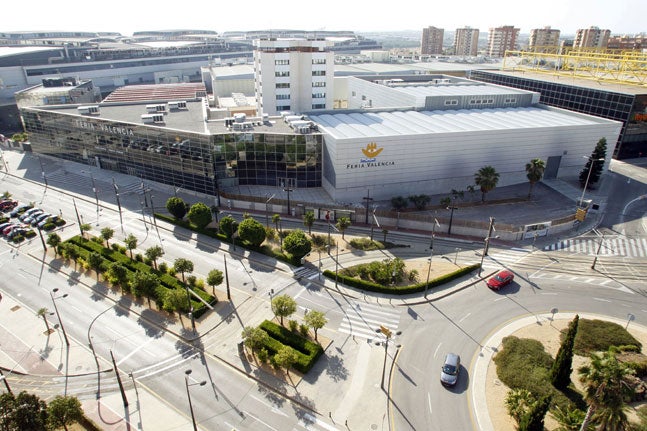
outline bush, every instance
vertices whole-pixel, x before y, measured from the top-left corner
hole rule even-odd
[[[298,322],[295,320],[289,320],[288,322],[288,326],[291,331],[293,332],[297,332],[298,328]]]
[[[354,248],[360,250],[370,251],[375,250],[380,250],[385,248],[384,244],[378,241],[371,240],[368,238],[361,238],[357,239],[352,239],[349,244]]]
[[[531,339],[522,339],[512,336],[503,338],[503,348],[494,357],[498,378],[506,385],[512,389],[526,389],[536,396],[542,396],[551,395],[556,392],[550,382],[550,371],[554,359],[545,351],[541,342]]]
[[[160,262],[158,266],[158,271],[162,273],[167,273],[168,269],[168,264],[165,262]]]
[[[583,356],[587,356],[591,353],[601,351],[606,351],[612,346],[624,346],[633,345],[640,351],[642,347],[641,343],[637,340],[624,328],[620,325],[609,321],[580,319],[579,324],[579,328],[575,340],[574,352],[579,355]]]
[[[266,363],[268,360],[269,354],[266,348],[262,348],[258,351],[257,356],[257,357],[261,363]]]
[[[291,332],[287,329],[275,323],[266,320],[258,326],[269,334],[269,340],[265,347],[272,356],[278,352],[284,344],[291,347],[297,352],[298,359],[293,368],[302,373],[307,373],[312,367],[317,360],[323,353],[323,349],[320,345],[309,340],[297,334]]]
[[[299,332],[301,336],[306,337],[309,335],[309,329],[308,325],[304,324],[301,324],[299,327]]]

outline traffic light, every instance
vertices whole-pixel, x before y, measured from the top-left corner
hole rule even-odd
[[[579,208],[576,210],[575,219],[581,222],[583,222],[586,216],[587,212],[587,210],[583,208]]]

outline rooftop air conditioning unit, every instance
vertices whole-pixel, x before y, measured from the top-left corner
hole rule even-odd
[[[169,101],[168,104],[168,109],[171,110],[185,109],[187,108],[187,104],[186,101]]]
[[[161,114],[144,114],[142,115],[141,116],[142,122],[146,124],[155,123],[163,123],[164,121],[164,116]]]
[[[166,112],[166,106],[164,105],[146,105],[146,108],[147,112],[151,113],[160,112]]]
[[[234,118],[235,122],[240,123],[241,123],[245,122],[246,118],[246,114],[242,113],[236,113],[238,114],[234,114]]]
[[[93,106],[81,106],[77,107],[78,112],[82,114],[99,114],[99,106],[95,105],[91,105]]]

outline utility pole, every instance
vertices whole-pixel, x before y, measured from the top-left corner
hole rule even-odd
[[[369,203],[374,199],[370,197],[370,189],[367,189],[367,196],[362,198],[362,199],[366,201],[366,205],[365,224],[368,224],[369,210]]]
[[[489,241],[491,237],[493,231],[495,231],[494,226],[495,217],[490,217],[490,221],[489,225],[488,232],[486,239],[487,239],[484,250],[484,255],[488,256],[489,246]]]
[[[121,393],[123,404],[125,408],[129,405],[123,385],[118,369],[112,350],[110,350],[110,354],[113,365],[113,368],[116,374],[116,376],[119,388]]]
[[[226,259],[226,255],[223,255],[224,261],[225,277],[227,293],[228,300],[230,300],[231,302],[230,287],[228,275],[227,263]]]

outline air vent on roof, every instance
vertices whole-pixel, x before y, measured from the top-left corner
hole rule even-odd
[[[187,108],[187,104],[186,101],[169,101],[168,104],[169,111],[170,110],[185,109]]]
[[[164,121],[164,116],[161,114],[145,114],[141,115],[142,122],[146,124],[151,123],[163,123]]]
[[[99,114],[99,106],[95,105],[91,105],[93,106],[81,106],[77,107],[78,112],[82,114]]]
[[[146,105],[146,108],[147,112],[151,113],[160,112],[166,112],[166,105],[160,104],[158,105]]]
[[[234,118],[237,123],[242,123],[246,121],[246,114],[244,113],[236,113],[235,115],[234,113]]]

